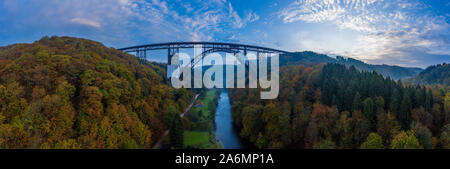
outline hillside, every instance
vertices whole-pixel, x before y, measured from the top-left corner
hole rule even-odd
[[[367,64],[358,60],[350,58],[344,58],[339,56],[335,58],[332,58],[326,55],[314,53],[314,52],[307,51],[305,52],[297,52],[292,54],[284,55],[280,55],[280,65],[304,65],[308,66],[315,65],[321,63],[338,63],[343,64],[347,66],[355,66],[358,70],[363,71],[377,71],[385,77],[390,77],[394,79],[400,79],[412,77],[423,70],[419,68],[408,68],[396,66],[384,65],[375,65]]]
[[[405,80],[416,84],[439,84],[447,86],[450,86],[450,65],[445,63],[442,64],[434,65],[427,68],[425,70],[414,77],[410,79]]]
[[[160,136],[168,125],[163,122],[168,110],[181,113],[187,106],[193,95],[185,90],[175,90],[164,82],[165,70],[162,66],[149,63],[145,65],[138,64],[138,60],[133,56],[105,46],[97,42],[81,39],[66,37],[45,37],[31,44],[19,44],[0,48],[0,148],[149,148]]]
[[[232,107],[232,116],[241,138],[261,149],[354,149],[358,148],[367,149],[398,149],[411,148],[415,149],[450,148],[448,131],[450,133],[450,91],[446,87],[436,86],[410,86],[383,76],[375,72],[361,72],[352,67],[348,67],[341,64],[330,63],[312,66],[284,66],[280,68],[280,88],[278,98],[273,100],[259,100],[260,89],[230,89],[230,95]],[[405,145],[406,140],[412,140],[410,144]]]
[[[335,62],[336,60],[326,55],[316,53],[314,52],[307,51],[303,52],[296,52],[288,54],[280,55],[280,66],[291,65],[309,65],[307,66],[315,65],[321,63],[328,63]]]

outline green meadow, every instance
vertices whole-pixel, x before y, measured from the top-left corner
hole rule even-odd
[[[201,149],[220,148],[220,146],[216,143],[214,134],[213,130],[215,113],[217,105],[218,97],[218,92],[215,90],[209,90],[202,93],[199,99],[199,101],[204,105],[200,107],[198,102],[196,103],[194,108],[187,114],[184,120],[186,124],[185,126],[184,139],[184,144],[185,148]]]

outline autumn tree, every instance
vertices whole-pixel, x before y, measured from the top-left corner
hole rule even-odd
[[[381,113],[377,115],[377,134],[381,136],[383,140],[384,145],[389,146],[391,141],[394,137],[396,135],[400,132],[401,127],[400,126],[393,115],[390,113]]]
[[[394,149],[419,149],[423,148],[420,146],[418,139],[415,136],[414,131],[406,131],[408,132],[403,131],[401,132],[395,136],[391,143],[391,148]]]
[[[414,131],[415,136],[418,140],[420,144],[423,148],[427,149],[431,149],[433,148],[432,141],[432,134],[428,128],[419,123],[415,122],[414,121],[411,125],[411,130]]]
[[[269,146],[276,146],[274,145],[283,146],[279,144],[282,142],[281,141],[280,139],[282,136],[283,131],[282,130],[280,124],[280,116],[281,114],[277,107],[274,104],[270,103],[264,107],[262,118],[265,124],[265,134],[270,144]]]
[[[252,105],[245,107],[242,111],[243,115],[242,124],[243,126],[240,135],[245,138],[247,138],[252,142],[256,142],[257,138],[258,140],[258,135],[263,125],[263,122],[260,115],[260,108],[257,106]]]
[[[444,126],[441,131],[440,138],[440,143],[442,147],[442,148],[446,149],[450,149],[450,124],[448,124]]]
[[[360,147],[362,149],[382,149],[384,148],[383,141],[382,137],[375,133],[370,133],[366,140]]]
[[[336,123],[336,129],[335,127],[336,132],[336,136],[335,136],[338,141],[338,145],[343,148],[349,148],[349,149],[354,147],[353,142],[353,134],[352,123],[352,119],[350,116],[350,112],[346,111],[341,113],[340,117]]]
[[[185,89],[174,89],[164,81],[165,71],[164,65],[152,63],[140,64],[135,56],[131,55],[106,47],[99,43],[88,40],[66,37],[47,37],[30,44],[12,45],[6,48],[0,48],[0,148],[58,148],[62,149],[95,148],[151,148],[153,138],[159,138],[164,131],[164,116],[168,109],[167,105],[174,105],[175,112],[181,112],[191,100],[193,93]]]

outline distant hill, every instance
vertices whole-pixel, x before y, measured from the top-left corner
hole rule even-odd
[[[355,66],[358,70],[367,71],[376,71],[383,75],[383,76],[388,77],[388,76],[394,79],[402,79],[415,76],[417,74],[424,70],[420,68],[412,68],[396,66],[386,65],[385,64],[381,65],[375,65],[367,64],[358,60],[350,58],[344,59],[346,58],[340,57],[338,56],[336,60],[340,63],[349,66]]]
[[[414,76],[424,69],[418,68],[409,68],[397,66],[383,65],[377,65],[367,64],[361,61],[355,59],[349,58],[339,57],[333,58],[326,55],[308,51],[303,52],[296,52],[291,54],[281,55],[280,58],[280,66],[291,65],[313,65],[323,63],[338,63],[343,64],[347,66],[353,66],[361,71],[376,71],[386,77],[390,77],[394,79],[400,79],[409,78]]]
[[[309,65],[307,66],[315,65],[321,63],[329,63],[336,62],[336,59],[330,57],[326,55],[308,51],[304,51],[306,52],[296,52],[288,54],[280,55],[280,66],[293,65]]]
[[[405,81],[417,84],[439,84],[443,85],[448,86],[450,85],[450,65],[445,63],[442,64],[434,65],[427,68],[425,70],[418,74],[414,77],[410,79],[408,79]]]

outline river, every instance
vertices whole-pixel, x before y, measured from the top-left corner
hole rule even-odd
[[[239,137],[239,136],[238,132],[234,129],[234,127],[231,115],[231,106],[230,101],[227,90],[222,90],[219,97],[218,106],[216,110],[215,123],[216,128],[215,133],[215,135],[216,139],[220,141],[224,147],[224,149],[240,149],[244,148],[244,147]]]

